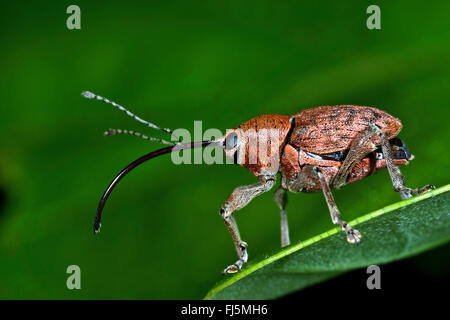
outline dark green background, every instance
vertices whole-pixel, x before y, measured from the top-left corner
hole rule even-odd
[[[214,283],[221,279],[221,270],[236,259],[233,244],[219,214],[219,208],[234,187],[253,183],[257,180],[243,168],[229,165],[174,165],[166,155],[135,170],[121,182],[106,205],[102,231],[98,236],[92,236],[92,224],[98,200],[107,185],[119,170],[136,158],[161,146],[132,137],[103,137],[102,132],[110,127],[134,129],[160,137],[168,137],[147,128],[109,106],[80,97],[81,90],[90,90],[122,104],[141,116],[164,127],[193,129],[193,120],[203,120],[203,128],[231,128],[259,114],[270,113],[292,114],[309,107],[334,104],[353,104],[379,107],[402,119],[404,128],[400,135],[417,159],[403,169],[409,186],[416,187],[431,183],[440,186],[448,183],[449,99],[449,2],[440,1],[376,1],[381,8],[382,29],[370,31],[366,27],[368,1],[311,1],[273,2],[255,1],[206,1],[98,2],[78,1],[2,2],[0,9],[0,187],[3,200],[0,210],[0,298],[147,298],[152,299],[201,298]],[[236,215],[243,238],[249,243],[250,260],[279,248],[279,214],[270,192],[260,197]],[[385,170],[362,182],[348,186],[334,193],[344,218],[349,220],[398,200]],[[304,240],[333,227],[322,194],[290,195],[288,211],[292,241]],[[431,276],[443,270],[438,259],[425,259],[414,258],[418,276]],[[72,264],[80,265],[82,274],[82,290],[69,291],[66,287],[66,267]],[[68,30],[66,8],[74,3],[81,7],[82,30]]]

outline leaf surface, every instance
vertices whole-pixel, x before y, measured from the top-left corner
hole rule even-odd
[[[414,255],[447,242],[450,238],[450,184],[440,188],[407,200],[398,202],[381,209],[365,215],[349,223],[363,234],[361,244],[357,246],[348,244],[345,235],[338,227],[305,241],[290,246],[272,255],[255,262],[251,262],[238,273],[227,277],[210,290],[204,299],[273,299],[326,280],[348,271],[376,264],[384,264]]]

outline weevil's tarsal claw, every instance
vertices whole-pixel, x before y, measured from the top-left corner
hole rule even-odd
[[[225,268],[222,273],[224,275],[228,274],[237,273],[242,267],[244,263],[246,263],[247,262],[242,259],[240,259],[233,264]]]
[[[229,274],[236,273],[242,268],[236,264],[232,264],[234,265],[231,265],[224,269],[222,273],[224,275]]]
[[[349,230],[351,231],[346,232],[347,236],[347,241],[352,244],[360,244],[361,234],[358,230],[354,229]]]
[[[436,188],[434,185],[427,185],[425,186],[417,189],[417,193],[420,194],[430,191]]]
[[[350,227],[346,222],[342,221],[341,226],[342,230],[346,233],[347,239],[348,242],[352,244],[356,244],[358,245],[362,236],[360,232],[357,230]]]
[[[432,190],[436,188],[435,187],[434,185],[427,185],[423,187],[415,189],[407,188],[402,188],[404,189],[400,190],[400,194],[402,199],[405,200],[410,198]]]
[[[222,273],[224,275],[238,272],[242,267],[246,262],[247,264],[248,258],[247,250],[248,245],[246,242],[242,241],[241,240],[240,245],[242,252],[240,259],[233,264],[224,269]]]

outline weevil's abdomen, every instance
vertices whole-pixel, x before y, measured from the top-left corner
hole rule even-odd
[[[318,178],[313,178],[306,176],[298,176],[306,167],[317,166],[321,168],[323,175],[329,184],[332,178],[337,174],[347,154],[347,150],[333,154],[325,154],[319,155],[310,153],[286,144],[281,160],[282,166],[281,172],[282,176],[282,186],[287,189],[293,192],[317,192],[322,190]],[[386,168],[386,161],[380,145],[376,150],[368,154],[354,165],[347,178],[346,184],[353,183],[373,174],[377,171]],[[409,151],[406,145],[398,137],[389,140],[392,149],[393,161],[395,165],[399,166],[408,164],[414,157]],[[304,179],[308,178],[310,179],[299,185],[297,180],[299,177]]]
[[[393,138],[399,133],[402,127],[400,120],[381,110],[371,107],[347,105],[340,105],[338,106],[322,106],[304,110],[292,116],[295,121],[295,127],[292,132],[289,143],[298,148],[316,154],[331,153],[349,149],[350,145],[353,141],[357,134],[366,129],[371,122],[381,128],[388,138]],[[382,143],[376,137],[376,144]]]

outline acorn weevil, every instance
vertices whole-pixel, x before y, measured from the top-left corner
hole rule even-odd
[[[115,185],[130,171],[148,160],[160,155],[186,149],[211,146],[221,147],[228,159],[246,168],[259,179],[259,183],[236,188],[221,207],[220,213],[233,239],[238,257],[237,261],[223,270],[224,274],[238,272],[248,260],[247,243],[242,241],[233,214],[247,205],[252,199],[269,190],[275,185],[277,174],[281,174],[281,186],[274,192],[274,198],[280,210],[281,216],[281,247],[289,246],[290,242],[287,219],[285,209],[287,198],[286,192],[323,192],[334,224],[339,225],[345,233],[349,243],[360,244],[361,233],[342,220],[332,195],[331,190],[362,179],[383,168],[387,168],[395,191],[400,193],[403,200],[435,188],[431,185],[415,189],[406,187],[404,178],[399,169],[399,165],[405,165],[414,158],[404,143],[397,136],[402,127],[400,120],[381,110],[372,107],[347,105],[317,107],[304,110],[291,116],[272,114],[257,116],[226,132],[224,136],[216,140],[185,143],[173,143],[143,135],[134,131],[110,129],[104,133],[108,135],[122,133],[135,135],[151,141],[156,141],[170,146],[147,154],[136,160],[122,170],[109,185],[101,198],[94,223],[94,234],[99,231],[102,211],[108,197]],[[83,97],[104,101],[123,111],[128,115],[152,128],[172,134],[172,138],[177,138],[170,129],[161,128],[136,116],[123,107],[107,99],[89,92],[83,92]],[[261,153],[261,141],[271,148]],[[250,141],[256,141],[257,148],[252,148]],[[268,130],[277,134],[267,134]]]

